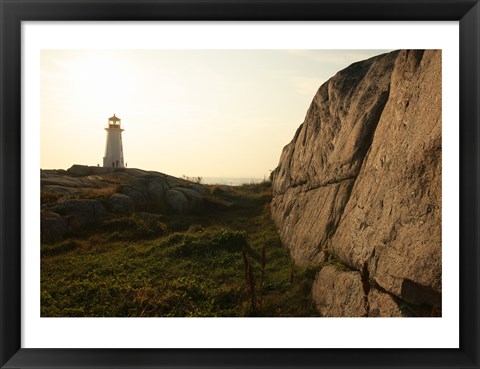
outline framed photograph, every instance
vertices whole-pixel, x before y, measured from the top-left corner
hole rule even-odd
[[[479,251],[478,228],[480,9],[478,1],[260,1],[103,1],[21,2],[0,0],[1,129],[0,184],[1,234],[0,364],[2,368],[98,367],[329,368],[340,367],[479,368]]]

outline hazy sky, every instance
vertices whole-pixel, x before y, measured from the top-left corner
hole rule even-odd
[[[321,84],[351,63],[388,51],[386,50],[101,50],[41,50],[41,165],[43,169],[68,169],[72,164],[102,165],[106,138],[105,126],[109,117],[115,114],[122,120],[124,154],[128,167],[159,171],[176,176],[229,177],[265,177],[277,166],[282,148],[291,141],[296,130],[303,120],[314,95]]]

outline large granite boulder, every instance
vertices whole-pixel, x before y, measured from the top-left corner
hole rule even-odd
[[[169,207],[173,212],[177,213],[181,213],[185,212],[188,208],[188,200],[184,192],[179,190],[179,189],[174,188],[167,191],[166,196],[166,201]]]
[[[114,193],[109,199],[111,213],[112,212],[116,214],[129,215],[133,214],[135,207],[134,201],[128,196],[118,193]]]
[[[376,287],[371,285],[365,274],[362,275],[361,271],[350,270],[340,264],[335,265],[327,265],[323,267],[316,277],[313,285],[312,292],[313,299],[317,309],[322,316],[329,317],[401,317],[402,313],[397,303],[391,294],[381,291]]]
[[[68,222],[65,218],[58,214],[54,212],[50,211],[41,211],[41,241],[44,243],[51,243],[59,241],[63,239],[67,235],[68,231]]]
[[[362,165],[364,157],[370,146],[378,122],[389,96],[390,76],[398,53],[391,53],[384,56],[353,64],[321,86],[314,98],[305,118],[305,122],[300,126],[291,143],[284,148],[278,168],[274,171],[272,214],[284,242],[288,246],[295,261],[301,264],[315,264],[318,260],[318,253],[324,248],[339,222],[353,185]]]
[[[367,316],[367,311],[366,302],[364,297],[362,283],[360,273],[356,271],[346,271],[332,265],[326,265],[317,275],[313,287],[313,298],[318,311],[323,317],[352,317]]]
[[[107,211],[103,204],[99,201],[91,199],[70,199],[64,202],[64,210],[67,215],[74,218],[81,228],[82,226],[99,222],[107,213]]]
[[[358,294],[367,301],[371,299],[376,316],[397,316],[398,310],[391,304],[399,300],[411,304],[438,306],[441,302],[441,74],[441,50],[402,50],[379,56],[354,64],[340,72],[320,87],[312,102],[304,122],[299,128],[292,141],[283,150],[278,168],[273,173],[273,188],[272,215],[283,242],[289,249],[296,263],[303,265],[320,265],[326,254],[331,255],[354,272],[365,273],[366,281],[375,281],[375,291],[369,297],[363,289],[356,288]],[[325,291],[325,286],[332,282],[332,273],[321,270],[314,287],[314,295],[322,311],[326,311],[325,300],[318,300],[319,293],[315,288]],[[359,317],[365,313],[352,302],[352,306],[342,308],[347,312],[356,311]],[[348,293],[355,290],[353,284]]]

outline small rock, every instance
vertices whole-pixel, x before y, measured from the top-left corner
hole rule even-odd
[[[67,172],[68,174],[78,176],[86,176],[91,174],[91,169],[90,167],[85,165],[80,165],[76,164],[67,170]]]
[[[369,310],[368,317],[401,317],[402,314],[398,306],[390,295],[381,292],[374,288],[371,288],[368,297],[369,306]]]

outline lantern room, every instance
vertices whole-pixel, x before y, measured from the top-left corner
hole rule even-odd
[[[108,119],[108,128],[120,128],[121,120],[114,114],[113,116]]]

